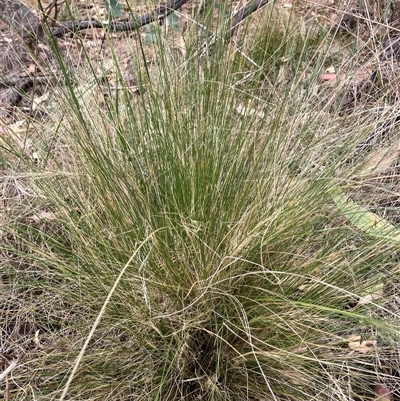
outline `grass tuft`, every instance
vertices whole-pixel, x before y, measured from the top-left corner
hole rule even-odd
[[[86,72],[75,71],[73,79],[60,54],[59,61],[67,85],[57,99],[59,106],[45,126],[48,159],[42,164],[26,163],[33,199],[26,213],[4,220],[2,253],[10,257],[3,263],[2,349],[20,356],[20,365],[13,372],[9,392],[14,399],[69,400],[348,400],[371,396],[374,384],[390,374],[377,368],[376,355],[392,352],[398,333],[398,315],[386,301],[360,302],[361,298],[376,291],[377,283],[386,288],[396,274],[397,245],[359,230],[347,221],[332,196],[339,191],[351,190],[359,175],[359,161],[354,162],[355,149],[375,124],[373,115],[365,116],[362,125],[349,125],[354,116],[339,115],[334,99],[318,98],[318,76],[325,69],[331,45],[327,35],[313,35],[313,56],[306,50],[311,33],[296,36],[286,28],[277,48],[278,30],[272,34],[264,21],[253,43],[248,35],[235,47],[218,40],[206,55],[188,45],[186,57],[177,56],[173,46],[159,29],[153,64],[145,63],[146,45],[139,42],[131,56],[136,69],[139,95],[125,85],[117,58],[111,60],[102,80],[88,55]],[[353,335],[360,336],[360,348],[349,346]],[[361,341],[371,340],[371,351],[363,352]],[[280,65],[290,56],[290,68]]]

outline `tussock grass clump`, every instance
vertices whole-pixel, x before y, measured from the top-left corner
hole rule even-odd
[[[111,70],[119,88],[109,86],[105,100],[101,102],[70,85],[60,100],[60,113],[54,113],[55,124],[47,135],[56,134],[66,157],[55,152],[47,166],[29,166],[35,172],[33,189],[42,202],[31,211],[38,219],[19,218],[7,221],[4,234],[15,239],[4,248],[25,264],[5,263],[4,279],[8,296],[2,296],[3,348],[21,355],[21,366],[14,370],[10,393],[17,399],[64,400],[348,400],[368,394],[379,379],[371,352],[350,351],[349,336],[356,334],[366,340],[385,339],[385,345],[390,348],[398,327],[374,316],[380,312],[395,319],[396,313],[377,303],[355,304],[391,275],[394,245],[358,231],[343,219],[331,196],[337,188],[345,189],[356,177],[356,169],[348,160],[364,133],[355,128],[343,138],[337,138],[337,127],[342,124],[342,117],[311,111],[314,93],[303,89],[316,84],[316,74],[308,75],[300,67],[292,85],[280,80],[268,105],[262,102],[263,91],[237,89],[237,65],[249,66],[239,53],[230,56],[219,42],[213,55],[190,56],[178,69],[171,69],[166,46],[161,37],[156,50],[157,66],[144,65],[140,53],[132,54],[138,65],[139,96],[123,86],[117,61]],[[87,75],[84,84],[98,93],[104,89],[104,83]],[[323,70],[323,59],[312,67]]]

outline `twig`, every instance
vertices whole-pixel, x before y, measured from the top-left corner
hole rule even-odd
[[[45,18],[47,19],[52,11],[54,10],[54,15],[52,19],[52,21],[53,21],[51,25],[54,25],[54,21],[56,21],[58,17],[59,10],[59,6],[58,1],[60,0],[52,0],[52,2],[46,7],[45,12]]]
[[[10,372],[14,370],[17,366],[19,361],[18,359],[14,360],[13,360],[7,368],[1,373],[0,378],[0,382],[4,380]]]

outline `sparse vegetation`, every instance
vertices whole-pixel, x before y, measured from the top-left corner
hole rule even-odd
[[[345,51],[325,27],[310,27],[295,35],[299,20],[292,15],[290,24],[272,7],[267,7],[243,28],[236,43],[227,43],[222,25],[213,45],[199,49],[195,28],[178,35],[160,26],[151,31],[157,37],[149,47],[140,35],[130,40],[129,65],[135,73],[135,87],[127,83],[125,67],[112,37],[105,39],[111,55],[107,60],[92,57],[88,49],[78,67],[72,68],[64,52],[53,49],[64,82],[49,88],[49,96],[30,123],[30,132],[16,135],[17,124],[6,130],[1,141],[2,171],[0,337],[0,366],[4,372],[13,360],[19,360],[14,369],[1,379],[5,400],[213,400],[217,401],[240,400],[395,400],[400,397],[397,379],[399,373],[398,246],[398,206],[393,199],[399,190],[397,126],[384,124],[397,118],[396,105],[388,105],[385,93],[345,111],[344,100],[353,86],[352,78],[337,79],[336,85],[321,85],[321,73]],[[387,187],[386,203],[380,209],[375,190]],[[367,56],[360,51],[353,58]]]

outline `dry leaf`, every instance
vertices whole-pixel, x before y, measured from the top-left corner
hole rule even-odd
[[[378,300],[383,298],[383,292],[384,286],[383,288],[383,283],[378,283],[375,287],[371,289],[370,293],[364,296],[360,297],[359,301],[358,302],[355,306],[355,308],[364,305],[371,303],[373,303]]]
[[[390,391],[385,385],[380,383],[377,383],[373,385],[373,388],[377,396],[372,400],[374,401],[392,401],[393,399],[393,395]]]
[[[8,131],[14,134],[23,133],[27,132],[26,131],[26,128],[27,120],[23,119],[7,126]]]
[[[36,65],[32,63],[33,64],[30,64],[28,68],[28,73],[31,74],[32,74],[36,73]]]
[[[359,341],[360,343],[361,337],[361,336],[356,334],[353,334],[346,336],[346,340],[350,342],[352,342]]]
[[[348,347],[353,351],[365,354],[372,352],[375,350],[377,344],[376,340],[369,340],[361,341],[361,337],[356,335],[352,335],[347,338],[347,340],[351,340],[348,343]]]
[[[297,288],[298,291],[305,292],[312,290],[317,288],[317,285],[312,283],[305,283],[307,284],[303,284],[298,287]]]
[[[55,216],[53,213],[45,211],[38,212],[40,213],[28,217],[27,220],[31,221],[32,222],[38,222],[42,220],[55,220],[56,217]]]
[[[49,95],[48,94],[44,94],[44,95],[37,97],[34,98],[32,104],[32,110],[35,111],[37,110],[41,103],[42,103],[48,100],[49,99]]]
[[[369,79],[374,72],[375,71],[371,68],[362,68],[358,70],[350,77],[353,85],[356,85],[361,83],[364,82]]]
[[[395,142],[389,147],[378,149],[372,153],[365,163],[362,164],[360,171],[362,174],[369,175],[372,173],[375,175],[383,173],[390,168],[392,164],[396,161],[400,154],[400,139]]]
[[[353,201],[343,193],[337,189],[333,195],[333,200],[340,209],[341,213],[355,226],[362,231],[370,235],[387,239],[396,242],[400,242],[400,230],[395,227],[387,221],[374,213],[370,212],[365,208],[359,205]]]

